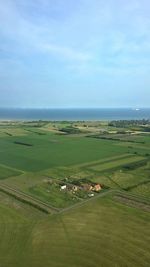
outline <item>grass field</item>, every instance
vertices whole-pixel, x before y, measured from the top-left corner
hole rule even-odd
[[[0,127],[1,133],[7,134],[0,137],[0,165],[0,179],[4,179],[7,184],[12,186],[14,185],[26,192],[43,200],[54,203],[57,206],[65,206],[65,203],[71,204],[75,202],[75,201],[72,197],[61,194],[54,187],[52,191],[43,186],[44,175],[46,177],[51,177],[54,179],[63,179],[66,177],[72,177],[76,179],[88,177],[94,181],[103,183],[110,188],[117,188],[118,186],[124,189],[145,181],[145,179],[139,177],[136,173],[136,170],[131,180],[129,172],[125,174],[125,178],[123,178],[121,173],[113,175],[113,179],[108,179],[107,172],[117,171],[122,169],[124,165],[128,165],[140,162],[146,159],[145,154],[147,154],[150,142],[149,136],[138,135],[134,136],[127,136],[124,134],[122,138],[144,143],[139,143],[117,142],[113,140],[108,140],[92,138],[87,138],[80,135],[61,135],[49,130],[52,128],[59,129],[63,127],[68,127],[69,123],[64,123],[57,123],[54,125],[53,123],[43,124],[41,128],[37,127],[31,127],[32,123],[27,123],[23,125],[16,126],[14,122],[10,127]],[[38,126],[35,122],[33,125]],[[143,170],[144,174],[145,176],[145,170]],[[52,194],[48,193],[49,190]],[[91,127],[93,132],[93,126]]]
[[[150,198],[150,181],[145,181],[145,183],[141,184],[138,185],[131,189],[130,192],[137,194],[141,196],[147,196],[145,197]]]
[[[143,201],[150,201],[150,178],[149,174],[150,166],[149,150],[150,146],[150,135],[136,134],[134,136],[113,134],[113,138],[120,136],[121,141],[94,138],[89,135],[88,139],[83,133],[62,135],[58,129],[73,126],[85,129],[84,122],[17,122],[6,123],[0,125],[0,186],[6,188],[8,192],[0,191],[0,267],[98,267],[148,267],[150,260],[149,244],[150,240],[150,217],[149,208],[143,209]],[[100,193],[96,193],[91,199],[86,192],[74,193],[70,191],[60,191],[60,185],[70,183],[86,178],[93,183],[101,183],[104,187]],[[89,122],[88,133],[93,134],[100,132],[100,127],[108,129],[107,123]],[[49,215],[34,207],[33,203],[40,205],[48,205],[52,211]],[[139,199],[139,205],[134,201],[127,200],[122,194],[134,196]],[[121,197],[116,197],[117,192],[121,193]],[[110,134],[102,135],[110,138]],[[12,196],[9,192],[13,192]]]
[[[6,165],[27,171],[39,171],[48,168],[52,167],[74,165],[105,158],[125,153],[127,152],[128,148],[124,147],[115,146],[112,141],[111,143],[104,140],[99,140],[81,137],[77,138],[68,138],[68,136],[60,136],[49,134],[43,136],[31,133],[29,135],[16,137],[12,136],[10,137],[0,138],[0,143],[1,151],[0,149],[1,163]],[[31,147],[14,143],[17,142],[33,145]]]
[[[43,183],[39,184],[41,185],[36,185],[32,187],[29,188],[28,192],[32,194],[33,196],[37,197],[42,200],[46,202],[46,203],[50,203],[54,206],[58,208],[63,208],[69,205],[71,205],[77,203],[79,200],[76,196],[72,197],[72,195],[66,192],[60,192],[60,190],[59,186],[51,185],[47,185]]]
[[[51,266],[56,267],[62,266],[67,267],[73,266],[84,267],[115,266],[126,267],[148,267],[150,259],[149,245],[150,223],[149,224],[150,215],[141,210],[126,206],[113,200],[110,196],[95,200],[93,200],[81,207],[69,211],[65,214],[56,215],[38,220],[26,218],[23,214],[18,214],[17,210],[0,204],[0,212],[2,215],[0,218],[0,258],[1,266],[14,267],[20,267],[24,266],[35,267]]]
[[[118,159],[114,161],[113,160],[109,162],[105,163],[98,165],[100,164],[91,167],[91,169],[93,169],[95,171],[105,171],[111,169],[113,169],[117,167],[121,167],[125,165],[139,162],[143,160],[145,158],[143,157],[138,156],[134,156],[131,158],[132,157],[128,158]]]
[[[18,169],[18,171],[8,167],[6,167],[2,165],[0,165],[0,179],[4,179],[12,176],[16,176],[21,174],[21,173]]]

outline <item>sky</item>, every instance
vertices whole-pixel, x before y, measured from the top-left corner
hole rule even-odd
[[[65,108],[75,107],[80,108],[95,107],[150,107],[150,0],[144,0],[45,0],[0,0],[0,107]]]

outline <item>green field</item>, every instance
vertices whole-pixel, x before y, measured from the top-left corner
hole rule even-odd
[[[4,137],[0,138],[0,145],[1,149],[0,151],[1,163],[16,168],[26,171],[38,171],[52,167],[73,165],[101,159],[109,157],[116,155],[123,154],[127,152],[128,148],[124,147],[120,147],[116,146],[113,142],[110,142],[81,137],[76,138],[76,137],[61,136],[50,134],[40,136],[36,134],[30,133],[26,136],[13,137],[15,136],[8,137]],[[31,146],[21,145],[14,143],[17,142],[33,145]]]
[[[14,267],[24,266],[35,267],[51,266],[56,267],[60,266],[68,267],[72,266],[85,267],[114,266],[127,267],[148,267],[150,259],[149,245],[150,223],[150,215],[141,210],[126,206],[115,201],[110,197],[93,200],[81,207],[71,210],[64,214],[45,218],[38,221],[33,218],[31,219],[26,217],[22,214],[18,214],[17,210],[0,204],[0,212],[2,215],[0,218],[0,234],[1,238],[0,245],[0,258],[1,266]]]
[[[64,192],[60,192],[59,186],[43,184],[41,183],[40,185],[36,185],[32,187],[29,188],[28,192],[32,194],[33,196],[37,197],[42,200],[46,202],[46,203],[50,203],[57,208],[63,208],[69,205],[71,205],[76,203],[79,201],[77,197],[72,197],[72,194],[71,194]]]
[[[127,157],[122,159],[118,159],[114,161],[112,159],[110,162],[101,164],[99,166],[99,164],[95,166],[91,167],[91,169],[98,171],[103,171],[116,168],[117,167],[125,166],[125,165],[139,162],[143,160],[145,158],[143,157],[138,156],[134,156],[131,158],[132,157],[127,158]]]
[[[142,184],[140,184],[136,186],[130,190],[132,193],[135,193],[141,196],[145,196],[149,198],[150,194],[150,181],[148,181],[150,180],[146,181]]]
[[[0,165],[0,179],[4,179],[10,177],[19,175],[22,173],[18,170],[12,169],[13,168],[6,167],[2,165]]]
[[[150,142],[150,135],[136,134],[132,135],[103,134],[107,139],[96,138],[92,135],[100,132],[100,127],[108,129],[107,123],[90,122],[86,136],[84,122],[6,122],[0,124],[0,254],[0,267],[108,267],[148,267],[150,260],[149,244],[150,228],[150,171],[150,158],[149,154]],[[99,193],[94,193],[94,198],[90,197],[89,191],[84,191],[81,186],[76,193],[71,189],[61,190],[61,185],[67,185],[69,189],[79,181],[86,183],[100,183],[103,187]],[[80,134],[62,134],[59,129],[79,126]],[[50,216],[33,205],[34,201],[50,207]],[[116,198],[117,194],[137,197],[138,201],[132,201],[125,198]],[[110,140],[110,138],[118,138],[122,141]],[[1,189],[6,187],[6,191]]]

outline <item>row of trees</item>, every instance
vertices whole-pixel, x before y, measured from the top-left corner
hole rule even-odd
[[[140,120],[114,120],[108,123],[109,126],[118,127],[122,127],[122,128],[130,126],[146,126],[148,125],[149,127],[150,123],[150,120],[148,119],[144,119]]]

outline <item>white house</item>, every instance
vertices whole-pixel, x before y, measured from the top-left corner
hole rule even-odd
[[[64,186],[61,186],[60,190],[64,190],[68,187],[66,185],[62,185]]]

